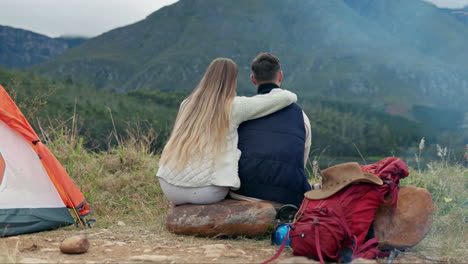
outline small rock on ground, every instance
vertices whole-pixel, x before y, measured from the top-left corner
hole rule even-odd
[[[85,253],[88,251],[90,244],[87,238],[83,236],[74,236],[72,237],[67,238],[61,243],[60,247],[60,251],[63,253],[70,254],[78,254]]]

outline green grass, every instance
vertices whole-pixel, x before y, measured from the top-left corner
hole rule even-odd
[[[84,147],[84,140],[70,129],[63,128],[51,130],[48,134],[47,144],[66,169],[76,184],[81,190],[92,207],[94,213],[89,217],[97,220],[96,227],[109,227],[122,220],[129,225],[141,225],[159,223],[163,227],[163,218],[167,209],[168,202],[163,195],[156,177],[156,173],[159,156],[149,151],[155,137],[151,134],[143,136],[134,134],[124,139],[118,139],[119,144],[105,151],[95,152],[89,150]]]
[[[154,139],[153,135],[139,135],[135,134],[124,139],[117,139],[120,143],[106,151],[94,152],[84,148],[84,140],[72,129],[61,128],[51,130],[48,134],[48,145],[65,167],[94,209],[92,218],[96,218],[98,227],[110,227],[121,220],[130,226],[152,225],[156,224],[163,229],[165,216],[168,206],[168,202],[164,197],[157,180],[156,175],[158,160],[158,155],[151,153],[149,147]],[[434,220],[431,232],[423,242],[417,246],[415,250],[436,250],[439,255],[462,256],[466,253],[468,239],[466,232],[468,207],[468,195],[466,191],[468,183],[468,171],[463,165],[450,165],[446,162],[439,161],[430,163],[425,170],[411,169],[410,176],[401,181],[401,185],[411,185],[428,189],[432,196],[435,206]]]
[[[152,133],[146,134],[130,133],[125,138],[117,137],[119,144],[110,146],[109,150],[93,151],[85,147],[86,138],[82,138],[71,121],[59,127],[45,129],[41,136],[69,173],[76,184],[82,191],[94,210],[90,218],[94,218],[98,221],[93,227],[114,229],[119,221],[125,222],[129,230],[143,228],[151,229],[157,232],[165,229],[164,222],[168,206],[168,201],[163,195],[155,175],[158,167],[158,155],[151,152],[150,147],[156,137]],[[411,175],[403,180],[401,185],[413,185],[428,189],[432,195],[435,206],[432,230],[426,238],[412,250],[424,255],[429,252],[431,256],[437,255],[456,260],[461,260],[467,253],[467,237],[466,233],[468,196],[466,191],[468,183],[468,170],[461,165],[449,165],[446,161],[430,162],[426,169],[411,169]],[[18,245],[5,240],[0,240],[0,263],[17,263],[19,256]],[[265,247],[265,240],[253,242],[251,246]],[[181,236],[180,244],[190,243],[192,238]],[[311,164],[311,174],[315,174],[313,164]],[[318,182],[317,176],[312,179]],[[76,227],[68,227],[74,231]]]
[[[435,208],[432,229],[429,235],[420,245],[421,248],[431,248],[436,247],[440,254],[447,255],[466,255],[468,249],[467,246],[468,237],[467,233],[468,211],[468,169],[461,165],[449,165],[443,161],[437,161],[429,164],[425,170],[418,170],[412,169],[409,176],[401,181],[402,185],[411,185],[427,189],[431,193]]]

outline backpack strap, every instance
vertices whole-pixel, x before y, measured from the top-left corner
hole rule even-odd
[[[389,191],[392,201],[391,200],[392,209],[391,209],[392,214],[395,214],[397,206],[398,199],[399,185],[399,184],[395,182],[390,182],[389,185],[390,191]]]
[[[271,262],[275,260],[280,256],[286,245],[287,241],[289,237],[289,234],[290,230],[289,228],[283,240],[281,245],[275,255],[271,258],[261,263],[262,264],[266,264]]]
[[[362,245],[358,245],[353,253],[353,258],[361,258],[372,259],[378,256],[379,251],[378,250],[378,242],[376,238],[372,238],[367,241],[363,244]]]
[[[320,242],[319,238],[320,236],[320,234],[318,226],[318,220],[316,223],[315,220],[313,226],[314,224],[315,238],[316,250],[318,254],[319,258],[321,264],[325,264],[321,250]]]
[[[344,219],[336,214],[336,212],[333,212],[329,215],[324,215],[325,212],[318,208],[314,210],[317,218],[315,218],[312,224],[312,228],[314,229],[315,242],[316,248],[317,253],[321,264],[325,264],[321,249],[320,240],[320,234],[319,227],[320,225],[325,226],[320,220],[322,218],[332,218],[336,220],[341,226],[344,230],[346,239],[344,243],[344,247],[351,248],[354,253],[356,245],[355,244],[356,238],[357,237],[353,236],[347,223]]]

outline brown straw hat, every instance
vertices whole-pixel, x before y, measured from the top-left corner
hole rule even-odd
[[[322,179],[322,185],[321,189],[308,191],[303,195],[307,198],[313,200],[318,200],[330,197],[331,196],[350,184],[359,182],[366,183],[371,183],[379,185],[382,185],[383,183],[381,179],[375,175],[371,174],[363,173],[358,163],[354,162],[349,163],[345,163],[333,166],[321,171]]]

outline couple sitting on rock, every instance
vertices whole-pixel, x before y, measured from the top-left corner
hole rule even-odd
[[[304,171],[311,144],[310,122],[300,107],[296,104],[297,98],[295,94],[286,90],[280,89],[283,78],[279,58],[267,53],[260,53],[251,64],[251,80],[257,87],[257,95],[250,97],[236,96],[238,67],[231,59],[219,58],[211,62],[199,84],[189,97],[182,102],[175,123],[172,133],[163,151],[157,175],[162,189],[167,198],[175,205],[188,204],[209,204],[218,202],[230,195],[233,199],[259,202],[266,201],[274,203],[300,205],[305,193],[311,189]]]

